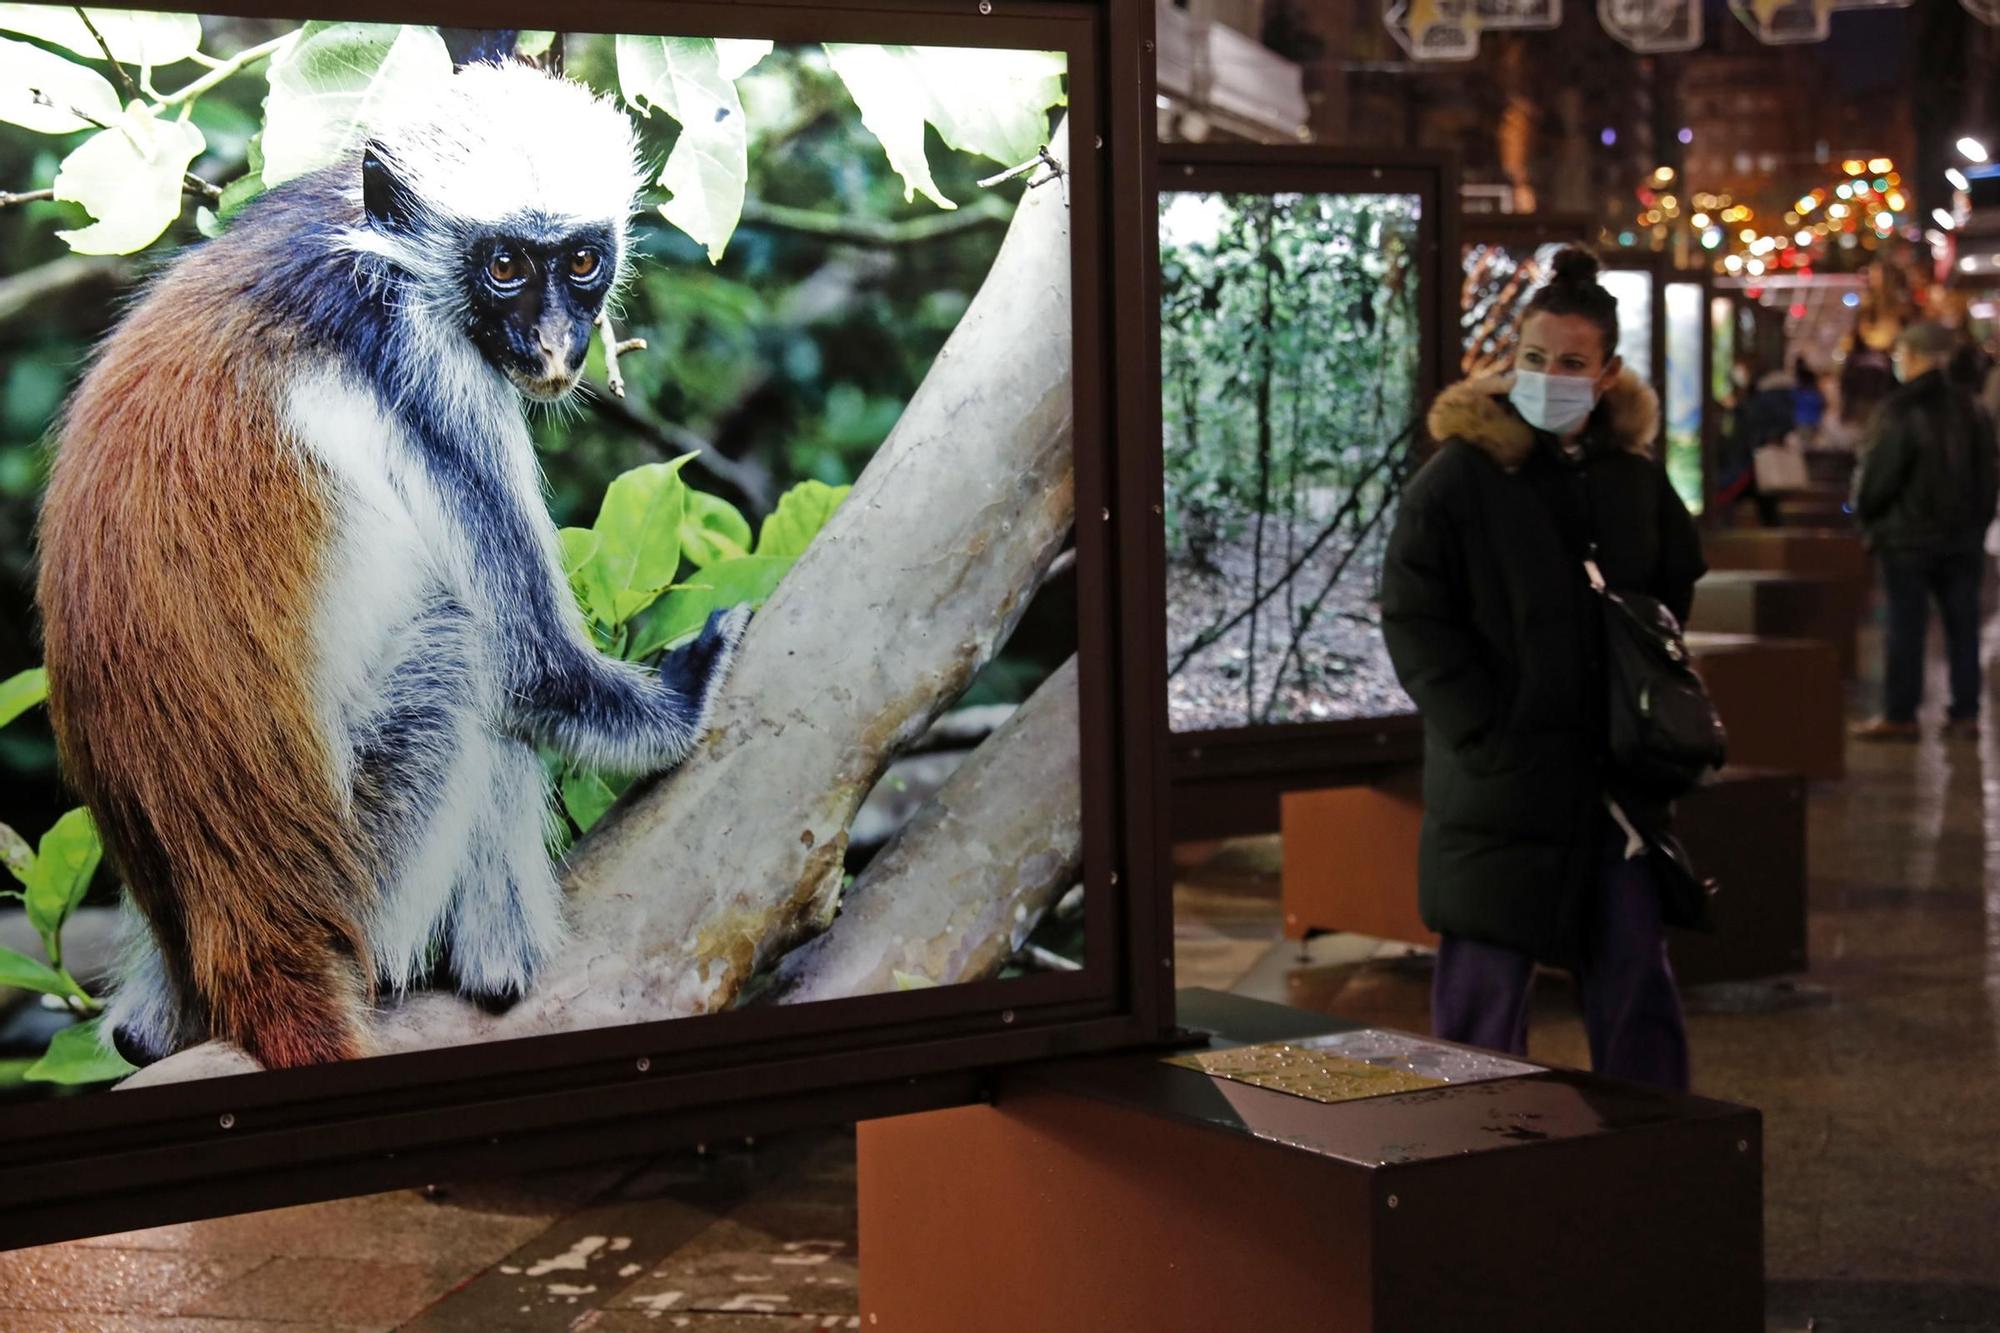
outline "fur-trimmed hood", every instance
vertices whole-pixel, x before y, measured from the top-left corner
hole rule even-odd
[[[1505,470],[1512,471],[1525,462],[1534,447],[1534,430],[1510,408],[1506,397],[1512,382],[1506,376],[1460,382],[1439,393],[1426,419],[1431,437],[1441,443],[1456,438],[1482,450]],[[1588,429],[1608,446],[1647,458],[1653,457],[1660,424],[1658,395],[1627,368],[1603,394]]]

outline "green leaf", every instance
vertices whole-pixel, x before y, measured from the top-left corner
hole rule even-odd
[[[88,888],[102,855],[101,843],[88,810],[80,807],[63,814],[41,840],[34,864],[25,880],[27,917],[46,942],[54,939]]]
[[[98,73],[56,54],[23,42],[0,38],[0,121],[45,134],[68,134],[117,122],[122,114],[118,94],[111,84]]]
[[[685,583],[669,590],[640,620],[628,656],[639,660],[663,648],[670,648],[702,629],[713,610],[744,604],[762,606],[795,562],[789,557],[754,555],[722,560],[703,568]]]
[[[752,530],[747,520],[735,506],[716,496],[689,489],[686,496],[686,507],[681,530],[683,553],[698,569],[719,561],[749,555],[752,543]]]
[[[191,122],[159,119],[136,101],[113,128],[98,131],[65,158],[53,182],[55,198],[82,204],[97,221],[84,228],[56,232],[75,252],[83,254],[130,254],[153,242],[180,216],[183,206],[183,181],[189,165],[206,147],[203,133]]]
[[[28,709],[45,702],[47,695],[47,675],[45,669],[39,667],[22,671],[0,683],[0,726],[4,726],[17,718]]]
[[[145,67],[164,67],[189,58],[200,49],[202,33],[199,19],[191,14],[160,14],[94,9],[84,11],[105,41],[102,47],[74,8],[10,3],[0,5],[0,30],[16,32],[62,47],[91,60],[103,60],[105,47],[118,62]]]
[[[615,610],[607,585],[593,559],[603,544],[601,536],[594,530],[566,526],[558,533],[564,570],[576,599],[587,615],[601,623],[611,623]]]
[[[714,41],[720,74],[723,78],[733,81],[742,77],[774,49],[774,41],[767,39],[737,39],[719,38]]]
[[[24,1077],[29,1080],[72,1085],[105,1082],[124,1078],[137,1070],[103,1043],[100,1018],[63,1029],[54,1036],[45,1055],[25,1072]]]
[[[919,191],[945,209],[957,207],[937,188],[924,148],[924,125],[934,125],[947,146],[1011,166],[1030,160],[1049,141],[1047,110],[1065,101],[1062,84],[1067,59],[1058,53],[829,43],[824,49],[861,112],[863,124],[882,144],[890,162],[905,183],[905,201]]]
[[[35,861],[35,853],[22,836],[9,825],[0,824],[0,861],[17,881],[25,885],[29,882]]]
[[[834,487],[822,482],[809,480],[792,487],[781,498],[775,511],[764,520],[756,547],[757,555],[795,558],[801,554],[851,490],[849,486]]]
[[[622,474],[610,483],[593,527],[601,542],[589,562],[589,579],[602,580],[602,596],[611,614],[599,617],[611,624],[622,624],[650,604],[674,581],[681,555],[680,529],[685,510],[686,487],[678,474],[695,455],[689,454],[670,462],[645,465]]]
[[[741,103],[731,77],[723,72],[716,39],[620,35],[616,41],[618,77],[625,100],[644,115],[660,109],[682,127],[658,180],[672,197],[658,208],[662,216],[704,247],[712,264],[719,261],[740,218],[748,174],[747,129]],[[731,50],[731,65],[741,63],[745,54],[740,43]]]
[[[616,801],[617,795],[601,777],[594,773],[573,773],[564,778],[561,789],[566,808],[580,830],[588,831]]]
[[[204,238],[214,240],[224,232],[224,225],[213,211],[206,206],[199,206],[196,211],[195,220],[197,230]]]
[[[315,22],[304,25],[296,40],[271,62],[263,146],[263,181],[274,186],[334,161],[403,101],[419,99],[451,77],[453,67],[447,47],[433,28],[413,26]]]
[[[553,30],[522,30],[517,35],[515,49],[517,55],[531,59],[539,58],[549,52],[553,46],[556,34]]]
[[[66,997],[75,994],[75,988],[61,975],[38,960],[8,948],[0,947],[0,986]]]

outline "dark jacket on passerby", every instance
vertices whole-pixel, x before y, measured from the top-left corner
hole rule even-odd
[[[1921,557],[1980,551],[2000,497],[2000,449],[1996,449],[1993,424],[1973,397],[1950,383],[1943,371],[1931,371],[1900,388],[1882,406],[1872,427],[1873,442],[1858,479],[1856,509],[1872,548],[1883,553]]]
[[[1441,933],[1512,947],[1553,965],[1574,965],[1581,956],[1587,910],[1598,875],[1609,793],[1643,834],[1665,830],[1667,808],[1615,792],[1605,773],[1608,715],[1601,619],[1580,561],[1593,540],[1609,587],[1649,593],[1684,620],[1704,565],[1694,524],[1651,452],[1659,421],[1657,397],[1628,372],[1606,394],[1585,430],[1582,462],[1567,461],[1554,439],[1527,426],[1493,382],[1461,384],[1442,393],[1428,417],[1432,437],[1444,442],[1407,488],[1384,562],[1382,608],[1385,637],[1397,674],[1423,714],[1426,738],[1419,892],[1423,921]]]

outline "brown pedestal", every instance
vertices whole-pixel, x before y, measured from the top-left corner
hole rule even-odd
[[[1845,696],[1837,650],[1818,640],[1695,632],[1685,637],[1692,659],[1728,732],[1728,758],[1733,765],[1790,771],[1815,780],[1841,778],[1845,772]]]
[[[1734,528],[1711,531],[1702,536],[1703,553],[1711,569],[1719,571],[1767,571],[1801,573],[1841,578],[1865,585],[1870,577],[1869,560],[1859,534],[1843,529],[1781,528]]]
[[[1700,874],[1717,879],[1721,889],[1712,903],[1715,933],[1672,932],[1669,948],[1677,973],[1686,984],[1758,979],[1800,971],[1806,966],[1806,804],[1803,778],[1787,773],[1730,768],[1678,803],[1676,829]],[[1339,931],[1434,948],[1438,938],[1419,917],[1417,890],[1418,838],[1422,815],[1418,773],[1406,773],[1379,784],[1289,794],[1285,797],[1281,894],[1285,937],[1300,940],[1313,933]]]
[[[1778,502],[1779,520],[1787,526],[1806,527],[1839,527],[1853,524],[1853,515],[1848,511],[1849,493],[1847,486],[1817,484],[1804,491],[1780,496]]]
[[[1379,938],[1434,945],[1437,937],[1424,927],[1418,915],[1416,882],[1418,839],[1422,818],[1421,771],[1412,767],[1371,784],[1286,793],[1281,804],[1282,863],[1281,890],[1285,938],[1302,939],[1315,930],[1343,930]]]
[[[1003,1073],[994,1104],[863,1123],[858,1134],[862,1328],[883,1333],[1440,1333],[1443,1329],[1743,1333],[1761,1329],[1761,1121],[1755,1110],[1557,1071],[1329,1105],[1228,1081],[1138,1055]],[[1181,992],[1181,1021],[1247,1043],[1346,1029],[1340,1021],[1202,991]]]
[[[1676,974],[1684,985],[1757,979],[1804,971],[1807,966],[1807,806],[1804,780],[1794,774],[1730,768],[1677,803],[1676,831],[1699,873],[1716,879],[1720,888],[1711,901],[1715,933],[1673,932],[1669,947]]]
[[[1850,678],[1855,674],[1862,586],[1849,579],[1816,574],[1766,571],[1718,570],[1706,576],[1699,582],[1687,628],[1691,631],[1811,639],[1831,644],[1839,655],[1843,677]]]

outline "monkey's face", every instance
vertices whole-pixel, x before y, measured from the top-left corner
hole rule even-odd
[[[577,383],[597,318],[610,291],[617,239],[608,228],[591,227],[555,235],[498,234],[484,237],[469,249],[467,274],[469,334],[484,356],[527,397],[546,401],[561,397]]]

